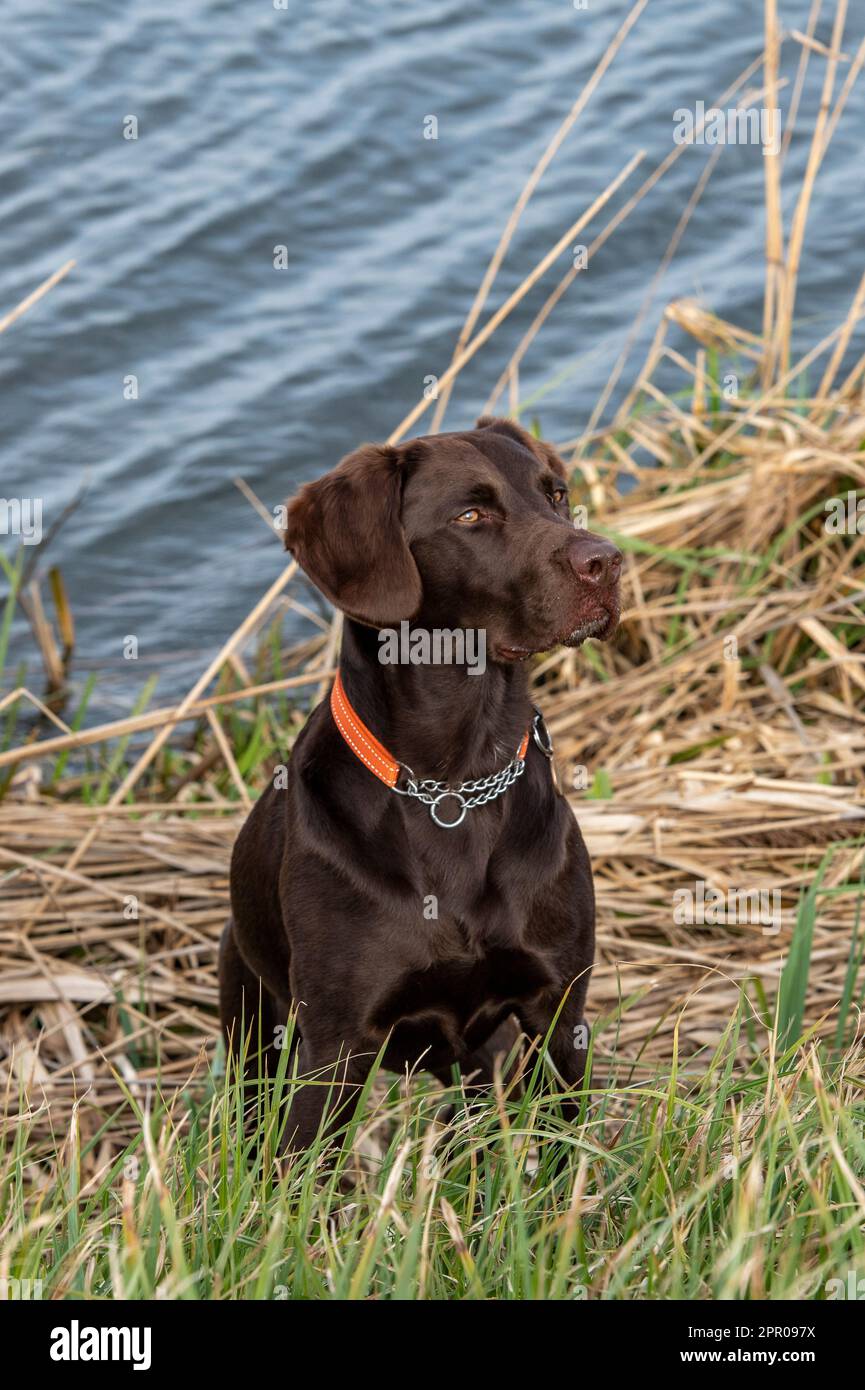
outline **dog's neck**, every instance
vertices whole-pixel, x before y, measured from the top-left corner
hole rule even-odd
[[[409,766],[419,778],[432,778],[453,784],[465,779],[482,777],[505,766],[515,755],[531,717],[526,667],[490,662],[482,673],[473,674],[467,665],[382,663],[379,631],[346,619],[339,665],[346,692],[355,711],[395,759]]]

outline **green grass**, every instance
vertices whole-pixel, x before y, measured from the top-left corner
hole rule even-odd
[[[123,1112],[86,1137],[77,1118],[50,1152],[31,1140],[27,1121],[10,1131],[0,1161],[0,1268],[21,1278],[40,1279],[44,1298],[391,1299],[820,1299],[829,1280],[864,1271],[865,1077],[859,1048],[841,1056],[799,1037],[789,1048],[764,1026],[761,999],[752,987],[742,998],[717,1050],[698,1062],[679,1065],[674,1039],[671,1065],[660,1070],[597,1056],[593,1091],[584,1093],[585,1123],[568,1125],[561,1116],[554,1080],[538,1062],[523,1094],[493,1093],[467,1110],[456,1087],[449,1097],[420,1076],[401,1092],[391,1076],[382,1076],[346,1124],[346,1144],[330,1161],[319,1143],[300,1162],[273,1162],[283,1111],[272,1097],[259,1099],[263,1161],[254,1161],[240,1124],[241,1094],[224,1071],[211,1074],[203,1091],[143,1102],[130,1094]],[[97,1158],[105,1135],[134,1113],[137,1137],[100,1168]],[[446,1098],[458,1103],[450,1133],[435,1120]],[[286,1097],[294,1085],[285,1050],[276,1089]],[[378,1156],[358,1159],[359,1140],[373,1133],[380,1144]],[[39,1184],[40,1151],[56,1163],[56,1179]],[[615,1040],[617,1018],[602,1024],[601,1041]],[[733,1060],[743,1042],[749,1055],[745,1068]]]
[[[12,623],[18,599],[18,593],[24,566],[24,549],[20,546],[12,563],[1,550],[0,552],[0,565],[9,584],[9,589],[3,599],[2,612],[0,612],[0,678],[3,675],[6,665]]]

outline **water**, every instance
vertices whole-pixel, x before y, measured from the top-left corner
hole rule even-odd
[[[102,672],[94,714],[123,713],[150,670],[160,670],[159,700],[183,692],[280,570],[281,550],[231,481],[241,474],[270,509],[361,441],[384,438],[421,395],[425,376],[441,372],[501,228],[530,170],[629,8],[625,3],[514,0],[507,5],[326,0],[281,11],[269,0],[51,4],[6,0],[0,93],[0,305],[4,313],[70,256],[77,269],[0,340],[5,447],[0,496],[42,496],[46,529],[85,483],[87,494],[48,552],[65,576],[77,622],[76,683],[94,666]],[[762,48],[762,4],[716,0],[708,7],[653,0],[536,192],[489,302],[494,309],[639,147],[648,153],[628,192],[671,147],[674,109],[714,100]],[[546,325],[522,367],[521,392],[550,439],[574,438],[585,424],[709,151],[695,146],[685,154],[576,282]],[[758,147],[726,147],[633,353],[640,363],[663,302],[690,293],[721,315],[759,330],[762,304],[763,158]],[[842,319],[861,272],[862,142],[865,84],[854,90],[816,189],[800,279],[796,334],[806,348]],[[458,380],[446,425],[470,424],[532,317],[569,262],[564,258]],[[784,172],[788,203],[804,166],[824,64],[813,55],[800,119]],[[30,639],[18,624],[12,650],[31,659],[28,680],[40,685]],[[851,55],[862,37],[863,15],[854,9],[844,46]],[[808,4],[784,4],[789,28],[805,29]],[[124,661],[121,646],[129,634],[139,639],[139,661]],[[792,77],[800,48],[785,45],[784,73]],[[274,246],[287,247],[287,269],[274,269]],[[122,138],[128,116],[138,120],[138,140]],[[138,399],[124,399],[125,378],[138,380]],[[423,139],[429,115],[438,120],[438,139]]]

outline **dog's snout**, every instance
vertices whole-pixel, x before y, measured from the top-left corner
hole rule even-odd
[[[618,580],[621,568],[622,556],[620,552],[611,542],[598,538],[578,539],[571,547],[569,553],[569,561],[576,578],[583,583],[598,587],[610,586]]]

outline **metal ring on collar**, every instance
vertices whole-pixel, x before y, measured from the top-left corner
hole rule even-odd
[[[406,774],[406,786],[400,787],[395,782],[390,789],[398,794],[406,796],[411,795],[416,795],[417,783],[415,775],[413,771],[407,764],[399,763],[399,771],[397,777],[398,782],[404,773]]]
[[[442,828],[454,828],[463,822],[468,808],[464,797],[457,791],[449,790],[440,793],[432,802],[430,806],[430,814],[434,822]],[[460,811],[458,817],[451,821],[441,820],[437,813],[437,808],[440,802],[449,798],[456,798],[460,804]]]
[[[535,712],[532,727],[532,739],[546,758],[553,759],[553,742],[540,710],[533,706]]]

